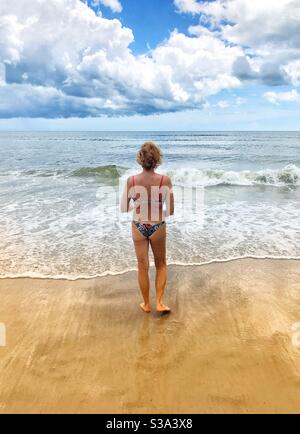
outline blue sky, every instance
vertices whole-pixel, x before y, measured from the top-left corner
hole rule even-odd
[[[113,13],[110,8],[101,6],[95,7],[92,6],[93,1],[89,0],[89,4],[96,12],[100,11],[106,17],[110,19],[119,18],[124,25],[132,29],[134,33],[135,40],[131,46],[132,50],[137,54],[145,53],[148,49],[148,43],[153,49],[166,38],[168,38],[170,33],[176,28],[182,32],[186,32],[189,25],[198,23],[198,18],[191,15],[179,14],[175,9],[173,0],[128,0],[122,1],[123,10],[122,13]]]
[[[48,0],[36,1],[12,0],[0,5],[1,26],[0,63],[0,130],[248,130],[299,130],[300,106],[300,1],[286,0],[275,3],[268,0],[235,0],[212,0],[208,2],[199,0]]]

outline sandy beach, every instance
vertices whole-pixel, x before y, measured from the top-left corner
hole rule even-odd
[[[300,350],[292,345],[292,324],[300,322],[300,262],[289,260],[244,260],[194,267],[170,266],[169,271],[169,284],[166,300],[173,309],[172,316],[144,315],[139,307],[140,298],[134,272],[119,276],[72,282],[64,281],[29,279],[0,279],[0,322],[5,324],[7,332],[7,346],[0,349],[0,413],[7,413],[217,413],[276,413],[281,412],[296,413],[300,411]]]

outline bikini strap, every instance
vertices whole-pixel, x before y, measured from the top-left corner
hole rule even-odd
[[[133,176],[132,179],[133,183],[133,187],[135,187],[135,176]]]
[[[164,178],[164,176],[162,176],[160,184],[160,189],[161,189],[163,184]]]

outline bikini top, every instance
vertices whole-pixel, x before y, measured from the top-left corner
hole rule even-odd
[[[148,204],[155,203],[159,203],[161,204],[163,202],[162,195],[163,194],[159,194],[159,200],[153,200],[143,201],[137,198],[138,197],[132,197],[133,201],[139,201],[141,203],[150,203]],[[164,175],[163,177],[162,175],[160,184],[159,189],[161,189],[163,184],[164,179]],[[132,177],[133,183],[133,187],[134,189],[136,185],[135,180],[135,176]]]

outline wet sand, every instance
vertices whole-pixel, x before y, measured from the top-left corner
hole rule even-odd
[[[145,315],[139,307],[140,297],[138,292],[135,273],[86,281],[75,282],[27,279],[0,279],[0,323],[5,323],[7,331],[7,346],[0,349],[0,413],[251,413],[300,413],[300,350],[292,345],[292,324],[300,322],[300,261],[284,260],[250,260],[246,259],[222,264],[213,264],[200,267],[170,267],[168,292],[165,300],[173,309],[171,316]]]

